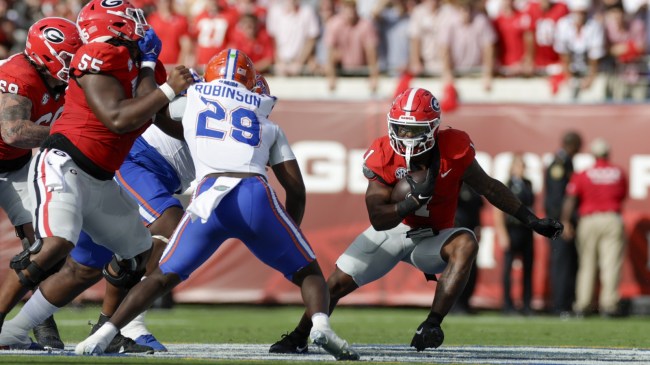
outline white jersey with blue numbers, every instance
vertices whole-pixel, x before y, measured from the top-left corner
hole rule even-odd
[[[295,158],[284,133],[278,125],[267,119],[260,109],[263,105],[263,99],[268,97],[249,91],[242,86],[234,86],[221,80],[215,80],[208,83],[198,83],[191,86],[188,90],[183,120],[184,135],[194,162],[197,177],[201,178],[210,173],[235,172],[242,173],[255,173],[267,177],[266,170],[267,164],[271,166]]]
[[[154,148],[174,169],[181,183],[180,192],[185,191],[190,185],[195,178],[195,170],[187,144],[183,141],[179,140],[168,135],[161,130],[156,126],[152,124],[142,135],[146,142]]]

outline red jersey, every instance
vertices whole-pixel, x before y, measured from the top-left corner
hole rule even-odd
[[[556,24],[558,20],[569,13],[567,5],[562,2],[553,3],[550,8],[546,10],[542,9],[540,2],[530,2],[526,11],[531,17],[531,28],[534,32],[534,41],[535,49],[534,64],[539,67],[547,66],[559,62],[559,56],[553,48],[555,36]]]
[[[227,10],[223,10],[216,14],[212,14],[206,11],[203,12],[196,17],[194,21],[194,28],[193,32],[196,39],[196,63],[200,65],[204,65],[208,63],[211,58],[226,48],[230,41],[230,37],[237,20],[236,13]]]
[[[475,152],[472,141],[465,132],[454,129],[440,130],[436,141],[440,152],[440,172],[436,179],[434,193],[425,210],[420,209],[405,218],[403,223],[412,227],[431,227],[436,230],[440,230],[453,227],[458,197],[464,172],[474,160]],[[365,168],[371,170],[375,175],[369,179],[377,179],[390,186],[394,186],[406,173],[406,162],[404,157],[395,153],[390,144],[388,135],[375,140],[365,155]]]
[[[30,120],[38,125],[48,126],[59,117],[63,110],[64,94],[62,90],[58,93],[47,86],[44,80],[37,70],[31,64],[24,54],[20,53],[13,56],[8,59],[0,65],[0,92],[16,94],[31,100]],[[32,149],[24,149],[11,146],[7,144],[0,138],[0,161],[12,160],[32,153]]]
[[[515,65],[522,62],[525,50],[524,39],[525,32],[531,30],[531,19],[529,15],[525,13],[514,11],[512,15],[508,16],[501,14],[494,20],[494,26],[498,36],[500,48],[498,58],[502,66],[508,66]]]
[[[245,34],[238,30],[235,30],[232,35],[229,47],[240,50],[248,56],[254,64],[261,60],[270,59],[268,60],[273,60],[274,54],[274,45],[273,40],[263,27],[254,39],[247,38]]]
[[[108,172],[115,172],[123,162],[135,139],[151,124],[147,123],[138,129],[124,134],[117,134],[109,130],[95,115],[87,103],[83,89],[76,82],[71,81],[68,88],[64,111],[60,119],[53,126],[50,134],[58,133],[63,135],[97,166]],[[87,73],[100,73],[113,76],[121,83],[126,98],[133,98],[138,79],[139,69],[132,60],[126,47],[121,46],[117,47],[103,42],[85,44],[77,51],[71,63],[71,77],[80,77]]]
[[[606,159],[597,159],[594,166],[582,172],[573,174],[566,188],[566,194],[577,198],[579,202],[578,213],[582,216],[600,212],[621,212],[622,204],[627,195],[627,179],[624,172],[620,167],[613,165]]]
[[[185,16],[178,14],[172,14],[170,18],[168,19],[162,17],[157,13],[153,13],[147,18],[147,22],[155,31],[164,46],[159,56],[158,60],[165,64],[177,64],[181,49],[180,42],[180,38],[189,34],[187,18]]]

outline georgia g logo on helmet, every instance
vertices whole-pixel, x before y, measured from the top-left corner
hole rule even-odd
[[[440,106],[438,100],[434,97],[432,97],[431,102],[431,106],[435,112],[439,113],[440,111]]]
[[[44,30],[43,31],[43,35],[44,37],[48,42],[58,44],[62,43],[65,39],[64,35],[62,31],[56,28],[49,27]]]
[[[123,1],[121,0],[104,0],[101,2],[101,6],[107,8],[111,8],[119,6],[123,4]]]

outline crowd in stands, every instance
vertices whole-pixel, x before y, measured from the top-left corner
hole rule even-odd
[[[554,90],[564,83],[571,84],[576,94],[591,86],[597,74],[607,75],[607,96],[617,99],[646,99],[647,47],[650,38],[648,5],[638,0],[308,0],[130,0],[134,5],[144,9],[149,22],[163,41],[162,61],[167,65],[182,64],[201,70],[212,55],[227,47],[239,48],[248,54],[260,72],[278,76],[300,76],[315,75],[327,77],[330,89],[334,90],[340,76],[368,76],[370,91],[376,91],[379,76],[414,77],[440,77],[447,85],[453,85],[455,77],[479,77],[485,90],[490,91],[494,77],[548,77]],[[78,11],[85,2],[80,0],[0,0],[0,58],[22,50],[27,27],[42,16],[61,16],[74,20]]]

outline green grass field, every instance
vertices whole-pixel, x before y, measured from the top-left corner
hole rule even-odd
[[[480,345],[505,346],[593,347],[650,349],[650,337],[647,332],[650,327],[650,317],[631,317],[619,319],[604,319],[597,317],[582,319],[562,319],[548,316],[506,317],[494,312],[484,312],[476,315],[450,315],[444,320],[445,342],[443,346],[459,346]],[[281,334],[293,329],[302,311],[301,307],[287,306],[269,307],[265,306],[179,305],[170,310],[150,310],[147,317],[148,327],[162,343],[232,343],[269,344],[275,342]],[[331,320],[333,328],[343,337],[353,344],[408,344],[417,326],[426,317],[427,308],[373,308],[341,307],[336,310]],[[65,308],[55,315],[63,339],[66,344],[77,343],[88,335],[90,328],[88,321],[96,322],[100,308],[92,305],[81,308]],[[96,364],[125,363],[125,357],[108,357],[94,358],[55,356],[24,356],[0,355],[0,363],[91,363]],[[179,363],[179,360],[128,358],[129,363]],[[206,361],[188,359],[181,363],[188,364],[197,363],[205,365]],[[263,361],[264,364],[283,364],[288,362]],[[218,361],[222,363],[242,364],[241,361]]]

